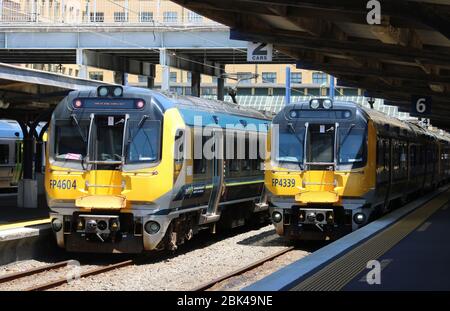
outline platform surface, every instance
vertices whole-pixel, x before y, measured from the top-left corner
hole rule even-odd
[[[5,230],[14,228],[31,226],[45,223],[49,223],[49,212],[48,208],[21,208],[17,207],[17,194],[0,194],[0,230]]]
[[[425,196],[409,204],[326,246],[312,254],[292,264],[285,267],[244,289],[252,291],[265,290],[290,290],[299,291],[322,290],[366,291],[381,290],[450,290],[450,206],[450,189],[446,187]],[[379,265],[378,282],[367,283],[367,275],[374,277],[374,267],[367,264],[373,260],[378,261]]]

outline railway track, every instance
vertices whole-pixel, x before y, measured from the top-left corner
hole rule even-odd
[[[194,291],[205,291],[212,288],[217,284],[222,283],[233,277],[244,274],[244,273],[252,270],[264,264],[265,263],[275,259],[293,250],[295,248],[292,246],[277,252],[257,261],[246,266],[235,270],[230,273],[224,275],[211,281],[205,283],[191,290]]]
[[[0,284],[2,283],[13,282],[20,279],[25,278],[49,271],[61,269],[67,267],[75,261],[72,260],[64,261],[44,266],[10,274],[0,277]],[[75,276],[77,279],[100,274],[134,264],[136,262],[130,259],[116,263],[100,267],[94,268],[81,272]],[[62,277],[40,284],[29,287],[23,290],[26,291],[40,291],[49,289],[57,287],[70,282],[73,278],[68,277],[66,272],[65,277]]]

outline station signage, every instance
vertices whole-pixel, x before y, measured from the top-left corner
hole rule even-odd
[[[411,115],[416,116],[425,116],[430,114],[431,112],[432,100],[431,96],[427,96],[413,95],[411,98]]]
[[[270,62],[272,61],[273,49],[273,45],[271,44],[255,42],[248,42],[247,51],[247,61],[250,62]]]

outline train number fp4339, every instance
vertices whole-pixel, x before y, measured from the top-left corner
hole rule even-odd
[[[295,179],[293,178],[286,179],[284,178],[280,178],[278,179],[272,179],[272,186],[275,187],[295,187]]]

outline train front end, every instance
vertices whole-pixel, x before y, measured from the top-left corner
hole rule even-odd
[[[372,209],[370,204],[375,188],[375,128],[363,111],[355,103],[335,102],[327,98],[317,98],[307,102],[302,102],[286,106],[274,119],[269,142],[270,158],[266,163],[265,185],[269,193],[272,221],[278,234],[291,239],[324,240],[335,239],[367,223]]]
[[[48,205],[51,210],[52,226],[58,245],[69,251],[86,252],[117,252],[136,253],[157,248],[164,235],[167,224],[161,221],[164,208],[168,208],[168,195],[172,188],[173,161],[162,155],[162,143],[164,135],[172,135],[171,131],[164,131],[164,113],[149,93],[132,91],[132,88],[101,86],[96,90],[72,92],[58,105],[53,114],[49,130],[45,184]],[[173,115],[167,126],[172,126],[171,121],[183,123]],[[167,141],[173,143],[174,139],[166,137]],[[168,150],[174,146],[167,146]]]

